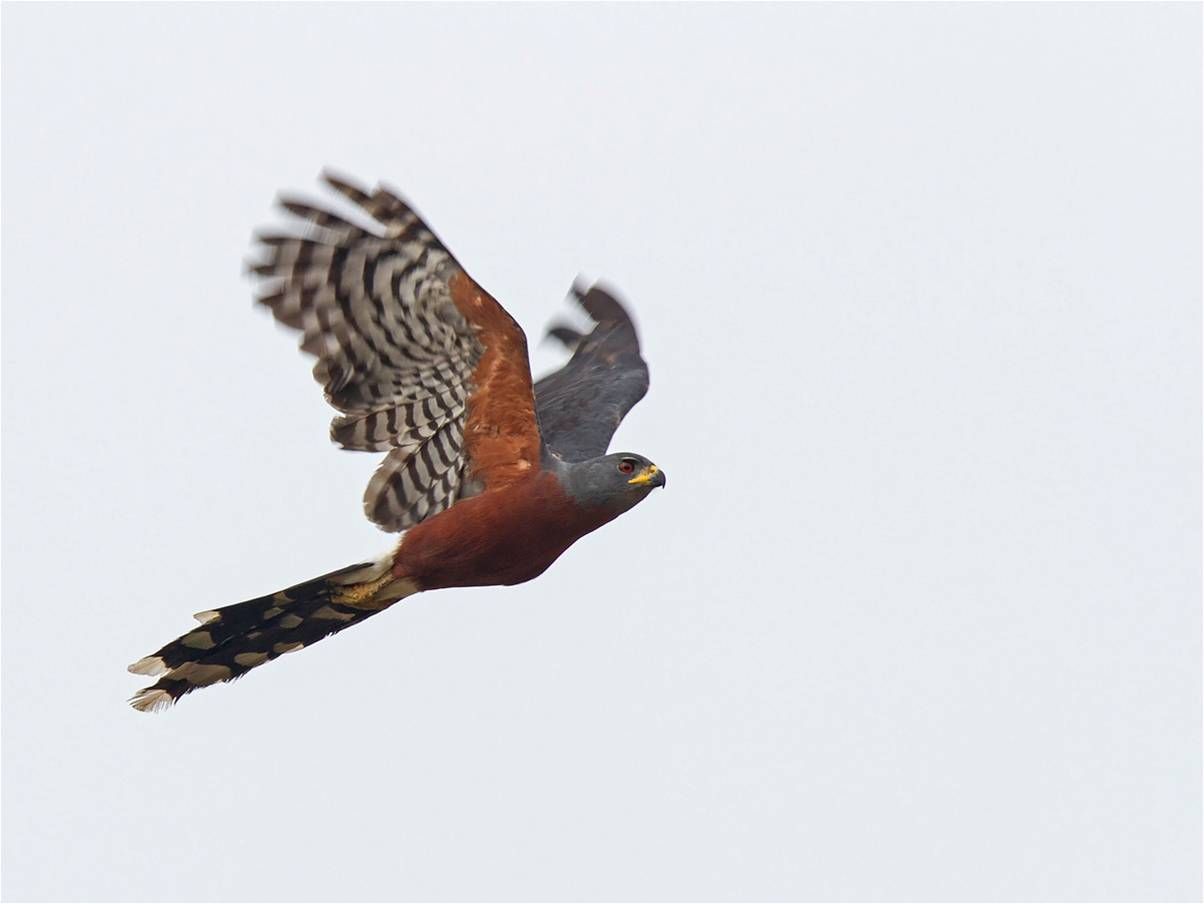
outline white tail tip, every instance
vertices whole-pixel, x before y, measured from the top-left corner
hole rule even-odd
[[[128,666],[128,671],[132,673],[154,677],[163,674],[168,671],[165,663],[159,656],[147,656]]]
[[[142,712],[152,712],[164,710],[171,706],[174,701],[171,695],[165,690],[153,688],[147,688],[140,691],[130,699],[130,705],[135,709]]]

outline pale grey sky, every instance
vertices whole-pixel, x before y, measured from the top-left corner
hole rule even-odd
[[[6,899],[836,899],[1192,900],[1201,896],[1201,60],[1199,4],[884,6],[37,6],[3,7],[3,893]],[[472,273],[538,339],[577,273],[608,278],[635,307],[653,385],[615,440],[664,466],[669,488],[575,547],[540,580],[517,588],[434,593],[154,718],[123,703],[140,684],[123,667],[190,626],[190,613],[261,594],[383,551],[390,542],[361,516],[360,496],[376,457],[336,451],[325,438],[329,414],[292,339],[254,308],[239,265],[278,188],[310,191],[323,164],[401,187]],[[558,359],[536,347],[537,372]]]

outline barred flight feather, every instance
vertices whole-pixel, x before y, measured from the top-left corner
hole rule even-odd
[[[301,348],[317,358],[313,371],[329,402],[342,413],[331,424],[331,438],[347,449],[390,452],[369,483],[364,506],[370,518],[386,531],[403,530],[453,504],[465,470],[464,425],[473,388],[472,377],[484,351],[476,329],[469,324],[452,299],[451,280],[464,272],[444,246],[400,196],[381,186],[369,192],[336,175],[324,174],[324,181],[375,223],[364,227],[334,212],[293,197],[281,198],[281,207],[301,221],[298,233],[264,232],[256,237],[262,259],[249,269],[264,281],[257,298],[278,321],[302,333]]]
[[[387,530],[401,530],[448,508],[455,502],[463,473],[460,457],[463,440],[462,421],[452,420],[447,426],[432,435],[420,445],[395,449],[388,454],[370,481],[364,499],[365,511],[370,520]]]

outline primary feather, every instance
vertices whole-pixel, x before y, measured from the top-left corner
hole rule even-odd
[[[641,353],[635,326],[625,308],[609,290],[598,284],[584,291],[574,285],[571,295],[596,324],[591,332],[584,335],[569,327],[555,326],[548,333],[573,349],[572,357],[563,367],[535,383],[536,404],[544,444],[566,461],[583,461],[606,453],[610,441],[623,418],[646,393],[649,385],[649,371]]]

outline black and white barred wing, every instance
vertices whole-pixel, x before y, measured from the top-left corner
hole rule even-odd
[[[295,199],[281,198],[281,206],[300,221],[293,233],[263,233],[256,237],[264,259],[250,268],[262,281],[258,298],[280,322],[302,332],[301,349],[318,357],[313,372],[331,405],[342,413],[331,424],[331,437],[346,449],[388,452],[369,484],[364,499],[366,515],[382,529],[399,532],[454,504],[465,478],[464,425],[473,372],[484,350],[478,336],[453,302],[450,283],[463,270],[444,246],[404,200],[381,186],[370,192],[326,172],[323,181],[353,203],[370,221],[363,226],[328,210]]]

